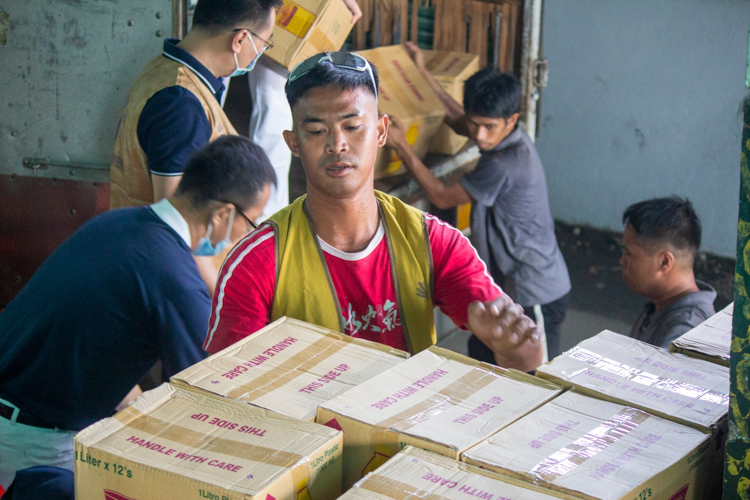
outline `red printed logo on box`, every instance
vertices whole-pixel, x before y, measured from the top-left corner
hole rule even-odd
[[[126,496],[114,491],[110,490],[103,490],[104,494],[105,500],[136,500],[134,499]]]
[[[673,495],[671,496],[669,500],[685,500],[689,488],[689,484],[688,484],[683,487],[677,492]]]

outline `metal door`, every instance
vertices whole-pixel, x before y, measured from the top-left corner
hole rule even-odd
[[[160,52],[165,37],[181,35],[185,27],[185,2],[181,0],[65,0],[0,0],[0,168],[0,309],[16,294],[46,256],[88,218],[108,208],[109,186],[109,166],[119,114],[130,86],[141,69]]]

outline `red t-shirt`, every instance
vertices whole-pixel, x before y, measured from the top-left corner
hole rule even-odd
[[[240,242],[230,253],[221,269],[204,348],[208,352],[215,353],[266,326],[270,321],[275,285],[275,252],[274,229],[265,223]],[[407,348],[396,304],[396,297],[387,245],[382,225],[366,250],[354,254],[341,252],[319,240],[334,284],[348,335],[385,344],[403,350]],[[428,214],[426,218],[434,270],[434,302],[458,327],[463,327],[467,322],[469,304],[477,300],[484,302],[498,298],[503,293],[489,275],[485,266],[468,240],[460,231]]]

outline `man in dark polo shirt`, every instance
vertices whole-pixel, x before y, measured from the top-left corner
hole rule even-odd
[[[465,82],[463,107],[447,94],[426,68],[422,54],[413,44],[407,43],[406,47],[421,72],[431,85],[446,108],[445,122],[460,134],[468,136],[476,142],[481,152],[479,163],[474,171],[461,177],[456,183],[446,186],[425,167],[405,140],[403,128],[393,116],[387,141],[436,207],[444,209],[472,202],[471,240],[495,280],[514,301],[523,306],[525,314],[536,321],[546,334],[548,355],[550,359],[560,354],[560,329],[566,313],[567,295],[571,287],[568,271],[555,237],[554,224],[549,208],[546,178],[533,142],[518,124],[520,100],[520,84],[514,76],[500,73],[491,68],[478,72]],[[470,356],[482,361],[493,362],[492,352],[473,335],[469,343]]]
[[[219,137],[237,134],[220,105],[225,88],[220,77],[244,74],[252,69],[260,57],[272,44],[271,38],[275,21],[275,8],[281,6],[282,0],[199,0],[196,6],[192,28],[183,40],[165,39],[163,53],[154,58],[140,73],[130,90],[118,124],[110,173],[110,208],[117,208],[147,205],[169,197],[176,191],[187,161],[192,153]],[[196,262],[210,293],[214,292],[217,276],[216,264],[209,257],[197,257]]]
[[[717,294],[711,286],[695,279],[693,266],[700,247],[702,232],[700,221],[690,201],[675,197],[648,200],[631,205],[624,213],[623,255],[620,261],[626,283],[633,291],[650,299],[630,332],[630,337],[667,349],[672,341],[715,314],[713,303]]]
[[[0,487],[8,488],[16,471],[40,464],[73,469],[73,437],[76,432],[113,413],[117,405],[158,359],[162,361],[166,378],[205,358],[201,347],[207,330],[211,301],[192,255],[232,244],[254,227],[250,221],[261,214],[275,180],[275,173],[263,151],[248,139],[226,135],[192,156],[176,194],[149,206],[112,210],[96,217],[81,227],[44,262],[32,279],[0,315]]]

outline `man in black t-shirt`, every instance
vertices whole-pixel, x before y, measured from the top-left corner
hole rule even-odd
[[[62,244],[43,264],[21,292],[0,315],[0,487],[7,489],[17,470],[41,464],[73,469],[73,437],[76,432],[113,413],[116,406],[158,359],[162,361],[166,378],[205,358],[201,347],[207,328],[211,302],[192,255],[211,256],[255,227],[252,221],[260,215],[277,178],[263,150],[244,137],[224,136],[196,153],[189,162],[176,194],[151,206],[113,210],[91,219]]]

